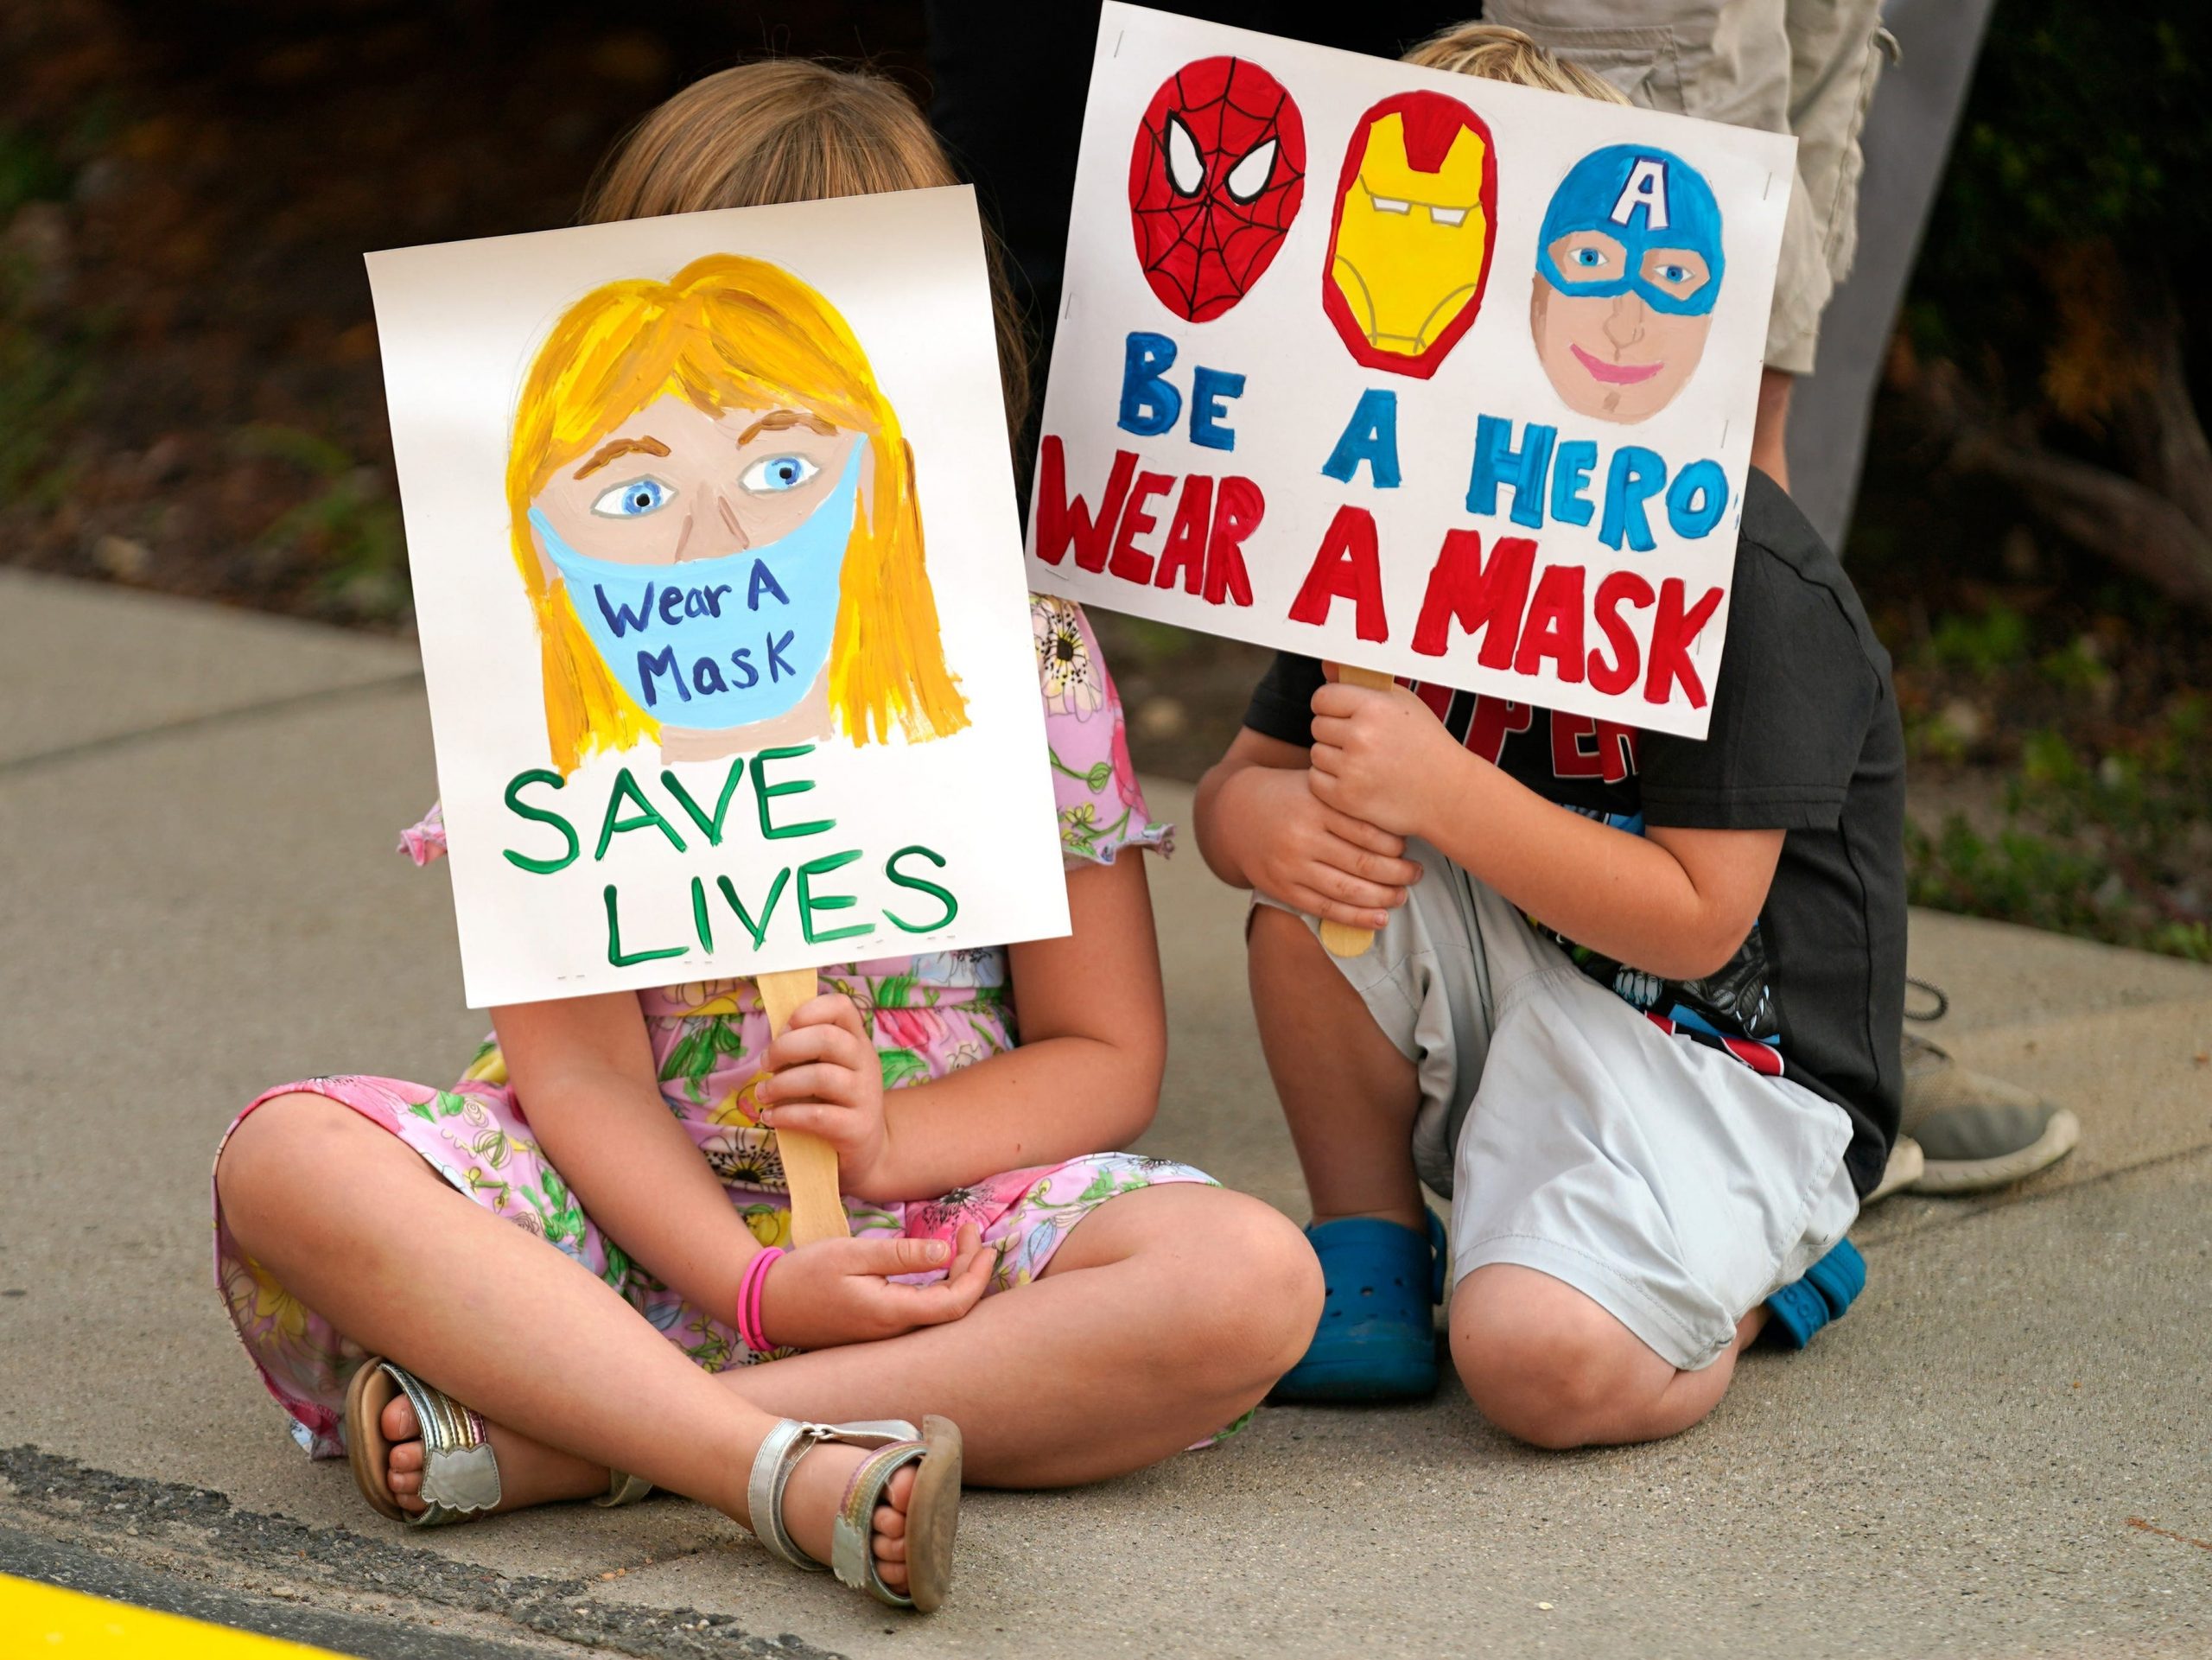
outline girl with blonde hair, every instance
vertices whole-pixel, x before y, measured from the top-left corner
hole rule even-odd
[[[560,1499],[626,1503],[666,1486],[741,1521],[779,1558],[925,1612],[944,1597],[963,1472],[994,1485],[1065,1485],[1135,1470],[1235,1427],[1303,1349],[1319,1313],[1319,1269],[1287,1218],[1182,1165],[1119,1153],[1155,1113],[1166,1025],[1141,851],[1166,847],[1128,761],[1119,698],[1080,610],[1040,597],[1031,606],[1074,932],[1066,939],[840,966],[773,1041],[752,982],[721,981],[494,1009],[495,1038],[450,1090],[354,1075],[304,1080],[258,1097],[227,1135],[216,1167],[218,1284],[249,1354],[308,1452],[350,1458],[363,1495],[388,1518],[429,1526]],[[549,740],[564,770],[600,747],[757,741],[761,719],[688,727],[645,707],[587,633],[577,591],[675,556],[766,547],[820,522],[844,547],[816,710],[855,742],[923,740],[964,720],[958,689],[939,659],[906,441],[835,314],[770,266],[715,256],[658,283],[615,283],[571,308],[524,388],[508,484],[517,562],[541,620]],[[625,142],[595,189],[594,217],[610,219],[953,183],[921,115],[887,82],[801,62],[727,70],[677,95]],[[854,1237],[792,1250],[776,1130],[812,1131],[836,1147]],[[998,289],[1010,432],[1027,399],[1019,334]],[[636,521],[581,553],[577,515],[608,497]],[[435,814],[403,837],[420,863],[444,850]],[[715,468],[702,425],[745,440]]]

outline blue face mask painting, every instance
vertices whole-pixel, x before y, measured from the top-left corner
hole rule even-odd
[[[842,563],[853,532],[864,439],[855,442],[836,485],[806,520],[782,537],[735,553],[671,564],[631,564],[586,556],[568,544],[535,506],[528,513],[547,556],[566,583],[575,611],[618,684],[658,722],[681,728],[725,730],[788,713],[812,688],[829,657],[839,605]]]
[[[1622,144],[1595,151],[1576,164],[1554,194],[1540,232],[1537,272],[1563,295],[1604,299],[1633,292],[1655,310],[1683,316],[1711,313],[1725,274],[1721,215],[1712,190],[1700,174],[1681,158],[1662,149]],[[1593,232],[1561,251],[1560,241],[1579,232]]]

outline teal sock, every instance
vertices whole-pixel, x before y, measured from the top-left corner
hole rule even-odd
[[[1808,1269],[1803,1277],[1779,1288],[1765,1301],[1771,1315],[1765,1330],[1777,1342],[1790,1348],[1803,1349],[1820,1329],[1844,1314],[1865,1287],[1866,1273],[1864,1257],[1847,1237]]]

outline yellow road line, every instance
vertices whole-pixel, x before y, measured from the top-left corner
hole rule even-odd
[[[40,1583],[0,1575],[0,1657],[11,1660],[57,1656],[63,1660],[337,1660],[328,1650],[223,1628]]]

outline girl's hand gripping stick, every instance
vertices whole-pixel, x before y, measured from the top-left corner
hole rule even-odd
[[[799,1131],[777,1131],[776,1137],[787,1181],[791,1207],[791,1236],[795,1247],[849,1236],[850,1230],[839,1189],[839,1169],[836,1148],[818,1136]],[[784,1033],[794,1011],[817,995],[818,977],[815,969],[802,969],[760,974],[755,983],[770,1023],[772,1038]]]

